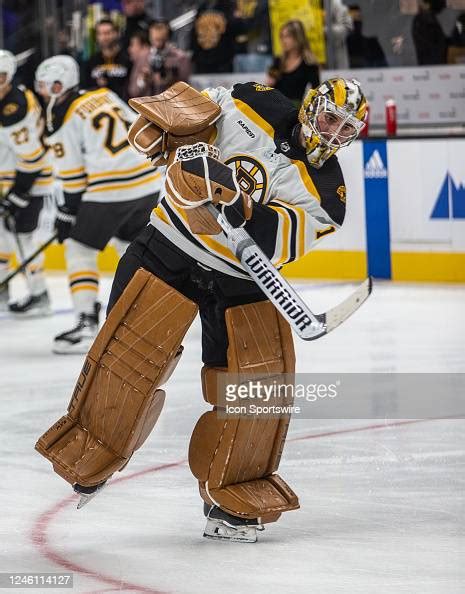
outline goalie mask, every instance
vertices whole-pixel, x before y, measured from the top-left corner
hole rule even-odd
[[[367,103],[358,83],[355,79],[349,80],[341,78],[334,78],[323,82],[318,88],[310,90],[304,100],[299,112],[299,122],[301,123],[305,149],[309,163],[314,167],[318,168],[342,147],[347,146],[359,135],[365,124],[364,122]]]
[[[79,85],[79,67],[76,61],[71,56],[63,55],[58,55],[47,59],[42,62],[37,69],[35,75],[35,87],[37,92],[48,99],[47,110],[47,127],[51,132],[53,128],[52,121],[52,111],[57,99],[63,95],[68,91]]]
[[[16,59],[14,55],[10,51],[6,50],[0,50],[0,75],[4,73],[5,77],[4,80],[0,81],[0,89],[5,87],[10,84],[16,72]]]

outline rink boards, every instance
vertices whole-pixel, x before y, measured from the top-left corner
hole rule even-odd
[[[347,213],[343,228],[333,235],[324,238],[314,251],[301,260],[286,267],[288,277],[306,278],[362,279],[369,273],[378,278],[402,280],[465,282],[465,168],[463,156],[465,152],[465,138],[436,138],[428,139],[366,140],[357,142],[340,153],[340,160],[347,186]],[[46,266],[50,269],[64,269],[63,246],[53,246],[47,251]],[[110,247],[100,256],[101,270],[113,271],[116,265],[116,253]]]

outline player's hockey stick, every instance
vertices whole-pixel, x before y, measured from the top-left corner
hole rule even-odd
[[[8,224],[17,247],[17,253],[22,261],[26,260],[25,254],[21,240],[18,233],[17,233],[15,220],[13,216],[7,217]],[[32,280],[30,271],[25,267],[22,271],[24,275],[29,292],[32,292]]]
[[[18,274],[24,271],[29,264],[45,249],[54,241],[58,238],[58,234],[56,233],[35,250],[28,258],[21,262],[19,266],[0,282],[0,291]]]
[[[219,223],[228,239],[231,250],[240,261],[244,268],[300,337],[304,340],[314,340],[330,332],[352,315],[369,296],[372,290],[372,280],[369,276],[351,295],[338,305],[324,313],[314,314],[285,279],[272,264],[268,258],[244,229],[232,227],[217,208],[210,204],[205,206]]]

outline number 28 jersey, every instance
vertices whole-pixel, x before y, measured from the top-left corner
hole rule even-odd
[[[82,194],[82,201],[103,202],[117,202],[133,200],[158,192],[161,186],[161,174],[151,166],[146,159],[132,150],[127,140],[127,131],[136,115],[115,93],[105,88],[94,91],[85,91],[73,92],[61,103],[55,106],[52,113],[53,131],[47,134],[45,143],[49,146],[55,175],[65,194]]]

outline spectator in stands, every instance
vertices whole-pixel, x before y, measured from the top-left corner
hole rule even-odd
[[[349,60],[347,46],[347,37],[354,27],[350,16],[348,7],[340,0],[331,0],[331,20],[326,19],[325,27],[328,45],[331,44],[332,50],[332,63],[328,64],[329,67],[337,69],[345,69],[349,68]]]
[[[191,70],[191,63],[188,55],[169,41],[171,36],[171,31],[167,21],[155,20],[150,24],[149,31],[150,48],[148,52],[141,51],[135,65],[135,73],[131,82],[131,92],[132,96],[151,95],[161,93],[177,81],[189,81]]]
[[[128,94],[130,98],[133,97],[141,96],[141,91],[146,88],[146,83],[144,75],[144,69],[148,66],[150,50],[151,48],[147,32],[139,30],[134,33],[130,40],[128,50],[129,57],[132,65],[128,86]]]
[[[310,48],[302,22],[298,20],[291,20],[284,24],[280,31],[280,38],[282,50],[281,56],[275,59],[268,73],[267,84],[276,88],[293,101],[300,105],[307,86],[318,87],[320,80],[318,63]]]
[[[121,8],[126,21],[124,31],[121,40],[122,47],[127,50],[131,39],[136,31],[144,31],[148,34],[150,19],[145,10],[145,0],[121,0]]]
[[[434,65],[445,64],[447,60],[447,52],[448,42],[437,16],[445,7],[445,0],[419,0],[419,12],[414,18],[412,24],[412,35],[416,51],[417,59],[419,65]]]
[[[236,47],[234,59],[234,72],[264,72],[268,69],[272,62],[271,32],[270,28],[268,0],[235,0],[235,8],[234,17],[238,19],[242,19],[243,29],[236,37]]]
[[[205,0],[199,7],[193,25],[191,39],[192,59],[196,73],[221,73],[233,71],[233,61],[235,50],[235,37],[242,31],[243,25],[242,19],[234,17],[234,3],[229,0]]]
[[[83,80],[83,85],[89,90],[95,88],[108,87],[123,99],[127,100],[128,96],[127,91],[127,83],[131,65],[127,52],[121,48],[119,32],[115,24],[109,19],[101,19],[96,25],[95,29],[96,39],[99,51],[90,58],[84,63],[82,76]]]
[[[349,62],[350,68],[364,68],[387,67],[387,62],[384,52],[377,38],[363,35],[363,27],[361,10],[359,4],[351,4],[349,7],[350,15],[353,22],[353,30],[347,35],[347,45],[349,56]]]

